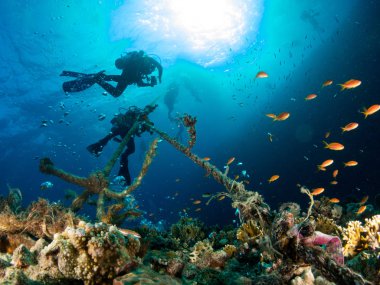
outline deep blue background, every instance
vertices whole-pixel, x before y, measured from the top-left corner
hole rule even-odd
[[[299,201],[304,207],[307,200],[296,187],[297,182],[310,187],[326,187],[325,195],[343,200],[351,195],[360,199],[366,195],[370,196],[369,203],[373,203],[380,187],[379,129],[380,112],[366,119],[358,111],[373,104],[380,104],[379,79],[380,22],[376,13],[379,8],[376,1],[321,1],[313,7],[302,1],[264,1],[264,12],[254,40],[244,50],[232,51],[227,61],[215,66],[200,66],[189,58],[168,56],[163,48],[154,51],[149,43],[149,53],[159,53],[164,67],[163,84],[154,88],[139,89],[130,86],[119,99],[100,95],[103,91],[97,87],[67,97],[61,90],[62,79],[58,76],[62,69],[69,69],[85,72],[95,72],[104,68],[109,73],[115,73],[113,62],[124,50],[147,49],[141,42],[136,46],[131,38],[124,40],[112,40],[109,29],[114,11],[122,5],[121,1],[103,3],[90,1],[60,1],[54,4],[50,1],[3,1],[0,5],[1,48],[0,67],[0,128],[0,188],[3,195],[7,193],[6,183],[23,191],[25,205],[39,197],[47,198],[52,201],[64,201],[63,192],[67,188],[81,190],[38,172],[38,158],[48,156],[61,168],[83,176],[103,166],[117,145],[111,142],[100,158],[94,158],[84,149],[87,145],[96,141],[109,131],[110,120],[120,107],[135,105],[142,107],[157,99],[160,108],[151,116],[157,127],[174,135],[178,128],[168,120],[164,97],[171,83],[180,85],[180,93],[174,106],[174,112],[187,113],[197,116],[197,143],[193,151],[202,157],[209,156],[214,164],[221,168],[231,156],[237,157],[231,168],[231,177],[245,169],[250,175],[249,188],[260,192],[274,209],[284,201]],[[195,213],[191,198],[199,199],[204,192],[214,193],[225,190],[210,178],[204,178],[205,172],[165,142],[160,142],[158,153],[142,185],[135,193],[142,210],[155,214],[148,219],[176,221],[180,210],[187,208],[190,215],[199,217],[207,223],[229,223],[235,218],[228,199],[202,207],[202,211]],[[143,160],[143,154],[153,137],[146,134],[136,140],[136,153],[129,158],[132,176],[137,175]],[[346,148],[339,153],[323,149],[324,134],[329,131],[332,135],[326,140],[342,142]],[[352,78],[359,79],[363,82],[358,88],[341,92],[338,85]],[[290,118],[283,122],[273,122],[264,114],[291,112]],[[316,172],[316,165],[331,157],[336,162],[325,172]],[[342,134],[339,128],[353,121],[360,123],[358,129]],[[39,185],[46,180],[53,181],[54,187],[46,191],[39,190]],[[337,185],[329,185],[333,169],[340,169]],[[343,162],[357,159],[359,166],[351,168],[343,168]],[[259,69],[269,73],[269,78],[253,80]],[[279,174],[281,179],[269,185],[266,180],[274,174]],[[303,99],[310,93],[318,94],[317,99],[307,102]],[[335,84],[321,89],[321,83],[331,78]],[[106,120],[98,122],[97,117],[101,113],[108,115]],[[49,120],[48,127],[40,127],[42,120]],[[267,132],[274,136],[273,143],[269,142]],[[67,123],[58,123],[63,118]],[[244,162],[238,167],[235,162]]]

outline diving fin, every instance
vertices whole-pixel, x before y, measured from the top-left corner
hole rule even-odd
[[[60,76],[66,76],[77,77],[77,79],[69,81],[63,83],[62,87],[64,92],[79,92],[87,89],[94,85],[99,79],[99,75],[100,76],[106,71],[102,71],[97,73],[91,74],[86,74],[77,72],[67,71],[63,71]]]

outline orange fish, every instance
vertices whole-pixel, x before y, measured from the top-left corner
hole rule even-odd
[[[266,114],[267,117],[274,119],[278,118],[277,117],[275,114],[269,113],[271,114]]]
[[[331,203],[338,203],[341,201],[337,198],[332,198],[328,201]]]
[[[348,124],[344,127],[341,127],[342,131],[342,133],[347,132],[345,131],[350,131],[356,129],[359,125],[359,124],[355,122],[352,122]]]
[[[358,203],[362,204],[365,204],[368,200],[369,196],[364,196],[360,202]]]
[[[342,84],[338,84],[340,87],[341,85],[341,91],[345,90],[346,89],[352,89],[357,87],[362,84],[360,80],[352,79],[351,79]]]
[[[232,157],[227,161],[227,165],[230,165],[235,159],[235,157]]]
[[[361,214],[362,213],[366,210],[366,206],[364,205],[362,206],[358,209],[357,214]]]
[[[329,148],[328,149],[337,151],[345,149],[343,148],[345,147],[341,144],[336,142],[328,143],[325,141],[322,142],[325,144],[325,148]]]
[[[326,132],[325,137],[326,138],[328,138],[330,136],[330,132]]]
[[[255,78],[268,78],[269,77],[267,73],[263,71],[259,71],[256,75]]]
[[[327,160],[326,159],[323,163],[322,161],[322,164],[318,165],[318,169],[321,170],[325,171],[326,170],[325,168],[331,165],[332,163],[333,165],[334,160],[330,159]]]
[[[319,195],[324,192],[325,189],[323,188],[314,188],[312,192],[310,193],[314,196]]]
[[[307,100],[312,100],[316,98],[318,96],[315,94],[310,94],[306,96],[305,99],[305,100],[309,101]]]
[[[225,199],[226,196],[223,195],[219,197],[218,200],[221,201],[224,199]]]
[[[278,175],[273,175],[273,177],[272,175],[268,181],[270,183],[271,183],[277,180],[277,178],[278,180],[280,176]]]
[[[380,110],[380,105],[376,105],[378,104],[374,105],[373,105],[367,109],[365,108],[364,107],[364,111],[360,113],[363,113],[365,116],[365,118],[368,118],[366,117],[375,113]]]
[[[337,169],[335,170],[334,170],[332,174],[333,178],[336,178],[339,172],[339,170]]]
[[[203,160],[206,161],[210,161],[212,159],[209,157],[204,157]]]
[[[192,203],[195,205],[202,203],[201,202],[201,200],[196,200]]]
[[[356,161],[347,161],[349,162],[345,162],[344,165],[346,167],[351,167],[359,165],[358,164],[358,162]]]
[[[339,183],[335,180],[334,180],[329,183],[332,185],[337,185]]]
[[[322,85],[322,87],[330,86],[333,82],[333,80],[326,80]]]
[[[280,113],[277,117],[276,115],[276,118],[273,119],[276,121],[283,121],[289,118],[290,114],[291,113],[285,112]]]

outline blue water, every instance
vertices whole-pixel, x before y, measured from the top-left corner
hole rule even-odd
[[[85,147],[106,135],[111,126],[109,122],[120,107],[136,106],[143,107],[155,100],[159,107],[150,117],[157,127],[174,136],[178,131],[177,125],[169,120],[164,97],[172,83],[179,85],[179,94],[174,103],[173,113],[187,113],[197,117],[197,142],[192,151],[202,157],[211,157],[211,162],[222,169],[231,156],[237,157],[230,170],[231,177],[245,169],[250,176],[248,188],[260,192],[274,209],[282,202],[297,201],[305,207],[307,200],[299,191],[297,183],[311,187],[325,187],[325,195],[343,200],[352,197],[358,199],[370,195],[369,203],[374,203],[380,184],[379,132],[380,112],[366,119],[357,111],[375,104],[380,104],[379,77],[380,23],[375,12],[379,9],[377,1],[318,1],[317,5],[304,1],[257,1],[260,14],[258,19],[246,19],[258,25],[247,31],[245,42],[240,47],[226,45],[215,50],[228,53],[215,64],[206,64],[219,54],[201,53],[181,52],[173,46],[173,39],[167,40],[162,29],[149,32],[138,25],[141,15],[154,17],[154,12],[145,10],[153,1],[84,1],[1,1],[0,6],[1,47],[0,70],[0,130],[0,181],[1,195],[7,195],[7,183],[22,190],[25,206],[40,197],[69,204],[64,198],[64,189],[82,190],[53,177],[40,173],[38,167],[40,157],[50,157],[58,167],[78,175],[87,176],[91,171],[102,168],[116,148],[117,143],[110,143],[99,158],[92,157]],[[211,224],[231,223],[235,216],[228,199],[205,206],[197,213],[191,199],[199,199],[202,193],[224,191],[223,187],[205,175],[204,171],[164,141],[159,144],[158,153],[141,186],[135,193],[137,201],[153,221],[164,219],[170,223],[178,220],[178,213],[186,209],[189,214]],[[112,63],[124,51],[142,49],[161,58],[164,69],[163,83],[153,88],[128,87],[121,97],[102,96],[103,89],[95,87],[79,93],[65,95],[60,87],[64,79],[58,76],[63,69],[90,73],[105,69],[111,74],[118,74]],[[145,134],[136,140],[136,151],[129,159],[131,175],[136,176],[140,169],[148,145],[155,136]],[[338,141],[346,146],[340,153],[324,149],[322,141],[327,131],[332,133],[327,141]],[[341,92],[338,85],[352,78],[363,81],[358,88]],[[264,114],[290,112],[290,118],[282,122],[273,122]],[[336,162],[325,172],[316,172],[316,165],[331,157]],[[339,128],[352,121],[360,123],[358,129],[342,134]],[[332,169],[339,169],[338,185],[330,185]],[[343,169],[343,162],[357,159],[359,166]],[[54,185],[52,189],[40,190],[40,183],[50,180]],[[270,74],[268,78],[253,80],[260,69]],[[319,94],[315,100],[305,102],[304,97],[311,93]],[[267,181],[274,174],[280,174],[280,179],[269,185]],[[322,82],[329,79],[334,80],[333,85],[321,89]],[[120,26],[120,12],[125,13],[125,26]],[[108,116],[102,121],[97,120],[99,113]],[[93,209],[89,208],[84,212],[93,216]],[[47,127],[40,127],[43,120],[47,120]],[[273,134],[273,142],[269,142],[268,133]],[[116,164],[113,174],[118,173]]]

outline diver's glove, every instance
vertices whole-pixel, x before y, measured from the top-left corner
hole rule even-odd
[[[100,156],[101,153],[105,144],[101,141],[98,142],[93,144],[92,144],[88,146],[87,145],[87,150],[91,153],[97,157]]]

